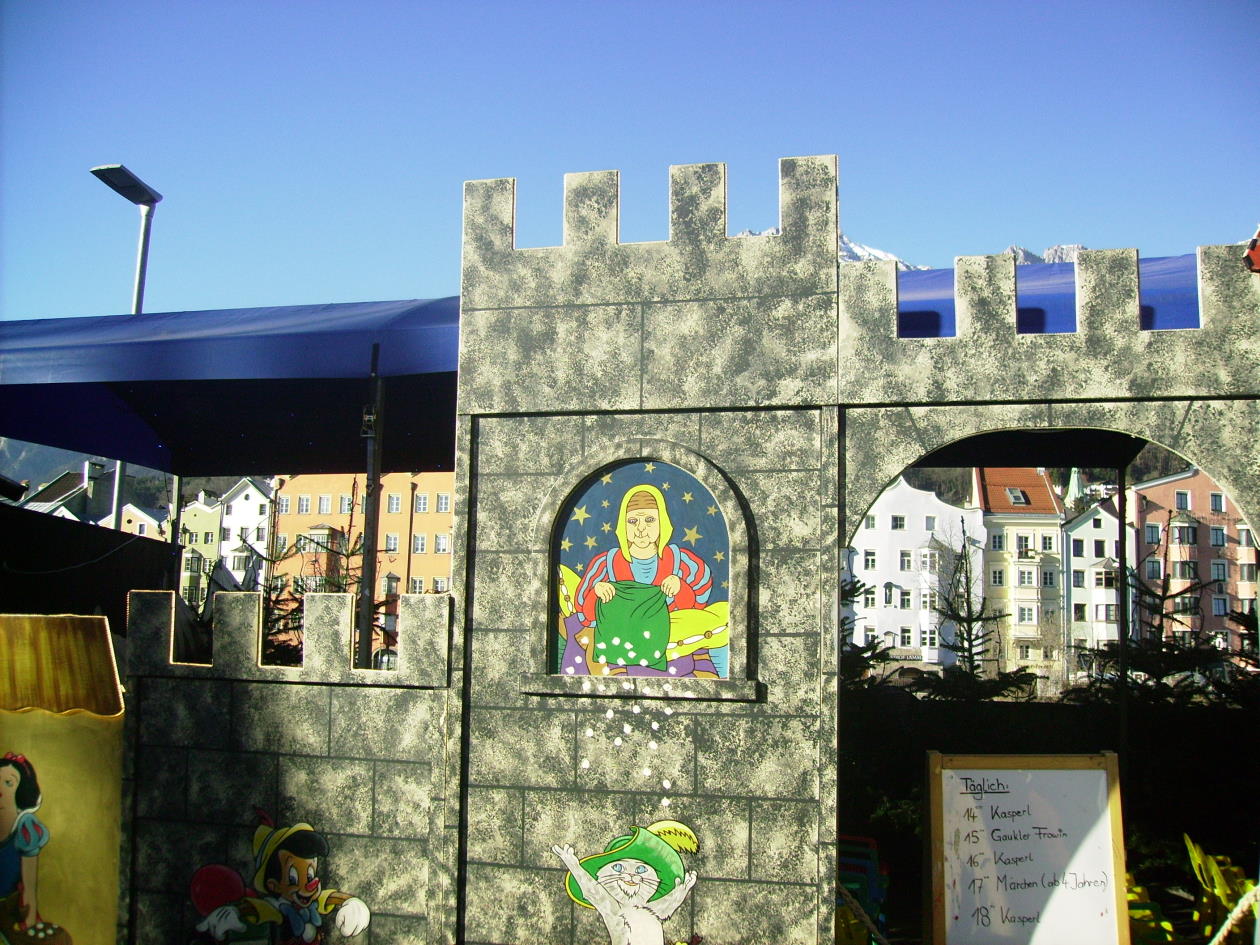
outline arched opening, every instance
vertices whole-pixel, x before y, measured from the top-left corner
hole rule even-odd
[[[1121,755],[1128,868],[1177,918],[1174,888],[1197,889],[1181,836],[1184,830],[1213,852],[1255,861],[1255,815],[1244,829],[1211,805],[1184,813],[1184,798],[1195,795],[1208,767],[1221,796],[1244,791],[1257,775],[1255,762],[1233,751],[1229,731],[1255,711],[1258,671],[1255,630],[1257,549],[1246,510],[1255,496],[1234,497],[1189,459],[1133,435],[1102,429],[985,431],[928,452],[894,476],[879,497],[848,518],[849,593],[842,610],[848,635],[841,656],[839,833],[873,839],[890,874],[884,911],[894,936],[918,941],[922,859],[923,753],[1030,754],[1115,750]],[[950,581],[964,566],[966,580]]]

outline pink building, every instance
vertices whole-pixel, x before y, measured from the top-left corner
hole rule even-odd
[[[1257,554],[1253,532],[1242,519],[1236,505],[1213,480],[1196,467],[1184,471],[1133,485],[1129,509],[1137,529],[1137,574],[1146,586],[1169,596],[1164,609],[1172,617],[1164,621],[1165,631],[1190,639],[1196,634],[1213,636],[1232,649],[1240,645],[1239,627],[1227,618],[1232,611],[1255,612],[1257,594]]]

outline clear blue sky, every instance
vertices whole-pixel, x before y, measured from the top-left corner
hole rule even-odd
[[[518,177],[518,244],[559,243],[563,173],[616,167],[622,171],[622,239],[665,239],[668,165],[706,161],[727,162],[732,232],[777,223],[777,159],[783,155],[839,154],[841,223],[848,236],[920,264],[948,267],[955,255],[995,252],[1016,241],[1036,251],[1061,241],[1165,256],[1250,237],[1260,215],[1259,11],[1254,0],[1094,0],[1086,2],[533,2],[333,2],[322,0],[0,0],[0,319],[128,312],[139,213],[87,172],[96,164],[123,163],[166,196],[155,216],[146,311],[442,296],[458,293],[462,181],[479,177]]]

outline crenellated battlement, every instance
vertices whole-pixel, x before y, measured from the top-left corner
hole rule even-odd
[[[840,262],[837,241],[836,157],[784,158],[780,163],[781,233],[766,236],[726,237],[726,171],[720,163],[671,167],[670,239],[662,242],[618,243],[619,182],[615,170],[565,176],[564,246],[514,248],[515,181],[508,179],[468,182],[465,197],[460,393],[463,412],[540,412],[562,403],[569,409],[617,410],[917,402],[922,403],[1204,396],[1253,396],[1260,392],[1260,280],[1239,265],[1237,247],[1203,247],[1198,252],[1199,330],[1142,331],[1137,250],[1083,251],[1076,264],[1076,332],[1022,335],[1017,328],[1017,268],[1009,255],[958,257],[954,274],[955,335],[937,338],[898,338],[898,276],[892,262]]]
[[[175,607],[173,591],[131,591],[129,598],[126,675],[226,679],[261,682],[291,682],[398,688],[447,687],[451,602],[448,595],[400,595],[396,669],[391,672],[353,668],[351,646],[355,595],[338,593],[312,593],[305,596],[303,631],[303,664],[299,667],[266,665],[260,663],[262,632],[262,595],[257,592],[219,592],[215,598],[213,622],[213,655],[211,664],[180,663],[174,661]]]
[[[559,247],[515,249],[515,179],[467,181],[465,191],[462,300],[466,308],[485,309],[696,298],[696,289],[725,297],[764,293],[772,284],[778,294],[806,294],[834,291],[837,165],[835,156],[785,158],[780,161],[780,234],[728,238],[726,172],[725,164],[678,165],[670,168],[670,239],[663,241],[624,243],[618,242],[620,190],[618,171],[566,174],[564,193],[564,244]]]

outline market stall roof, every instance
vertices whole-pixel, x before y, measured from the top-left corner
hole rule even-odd
[[[0,436],[97,454],[183,475],[220,475],[252,470],[296,472],[353,472],[365,468],[365,444],[361,435],[363,407],[369,402],[373,344],[379,344],[379,373],[384,380],[383,468],[387,470],[450,469],[453,465],[459,298],[334,304],[0,322]]]

